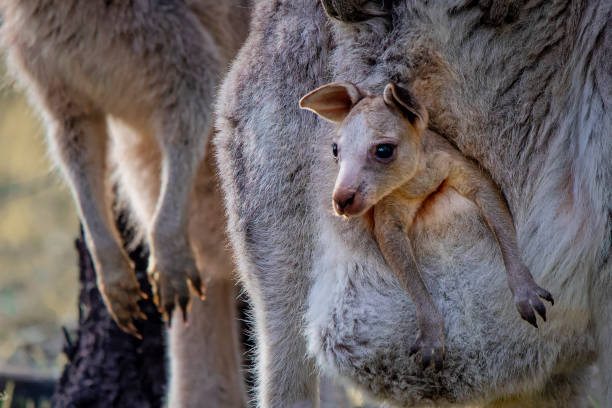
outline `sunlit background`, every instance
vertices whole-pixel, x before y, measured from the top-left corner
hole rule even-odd
[[[50,375],[58,375],[65,360],[61,352],[63,338],[62,327],[75,328],[77,316],[78,274],[76,255],[73,242],[78,233],[78,221],[69,191],[53,168],[45,148],[44,133],[39,119],[29,107],[22,91],[7,78],[4,65],[0,67],[0,366],[11,368],[26,368]]]

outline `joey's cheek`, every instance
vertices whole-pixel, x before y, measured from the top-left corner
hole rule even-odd
[[[367,196],[363,196],[362,200],[361,209],[362,211],[366,211],[376,205],[376,199],[375,197]]]

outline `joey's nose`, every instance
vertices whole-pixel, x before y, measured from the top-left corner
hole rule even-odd
[[[353,210],[357,210],[359,206],[359,197],[355,189],[336,189],[333,195],[334,209],[338,215],[350,215],[356,212]]]

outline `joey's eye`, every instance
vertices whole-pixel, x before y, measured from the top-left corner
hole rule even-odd
[[[376,146],[375,154],[376,158],[385,160],[391,158],[393,155],[395,148],[395,146],[391,144],[380,144]]]
[[[332,146],[332,153],[335,158],[339,157],[338,156],[338,147],[336,143],[333,143]]]

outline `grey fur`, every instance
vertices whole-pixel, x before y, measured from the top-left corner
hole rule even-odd
[[[245,393],[240,368],[240,355],[236,322],[231,258],[225,244],[223,210],[215,172],[206,150],[213,123],[213,99],[222,75],[246,35],[249,11],[246,1],[177,0],[151,1],[3,0],[0,5],[3,20],[2,39],[12,72],[22,83],[44,119],[51,153],[71,188],[86,231],[87,243],[94,259],[100,289],[111,314],[125,331],[138,335],[131,319],[141,316],[137,303],[140,293],[131,265],[120,244],[112,221],[110,187],[116,184],[139,232],[146,238],[151,250],[149,265],[163,311],[171,316],[175,301],[184,311],[190,301],[192,306],[191,326],[187,327],[179,316],[170,332],[171,366],[170,406],[199,406],[204,399],[208,406],[237,407],[245,405]],[[209,286],[208,301],[203,302],[189,290],[188,281],[197,292],[203,280]]]
[[[317,373],[321,371],[354,384],[376,398],[397,406],[476,404],[491,406],[584,407],[588,366],[597,361],[604,390],[596,397],[602,406],[612,406],[612,301],[612,266],[610,260],[612,225],[612,109],[612,4],[608,1],[531,1],[518,10],[515,22],[499,26],[488,25],[477,2],[460,0],[396,2],[390,21],[379,17],[354,25],[327,20],[322,7],[311,0],[266,0],[257,4],[252,31],[224,84],[218,106],[218,159],[229,217],[229,230],[242,279],[254,301],[259,347],[259,407],[285,407],[306,400],[317,406]],[[550,290],[556,301],[546,325],[537,330],[520,322],[504,284],[502,263],[493,238],[473,205],[450,193],[433,208],[435,222],[417,221],[415,228],[415,252],[426,283],[446,319],[447,359],[443,373],[419,372],[416,362],[408,356],[409,340],[418,332],[412,303],[386,265],[371,236],[358,224],[334,218],[329,202],[334,182],[327,179],[329,146],[322,142],[332,127],[297,109],[300,96],[324,83],[345,80],[378,94],[389,80],[411,87],[430,112],[430,125],[488,171],[505,194],[517,228],[521,256],[537,281]]]

